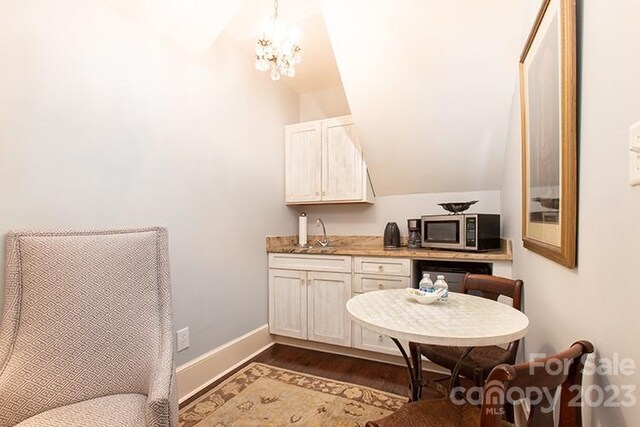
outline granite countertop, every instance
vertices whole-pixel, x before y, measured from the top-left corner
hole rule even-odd
[[[402,247],[395,249],[383,249],[383,236],[334,236],[328,236],[331,242],[331,247],[323,248],[318,245],[308,248],[297,247],[298,236],[278,236],[266,238],[266,252],[275,253],[322,254],[358,256],[387,257],[393,257],[415,259],[471,260],[482,261],[512,261],[511,240],[502,240],[502,249],[484,252],[467,252],[446,250],[424,249],[415,249],[406,247],[406,237],[402,238]],[[311,244],[322,236],[309,236],[308,240]]]

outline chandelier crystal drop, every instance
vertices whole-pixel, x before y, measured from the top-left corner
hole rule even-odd
[[[295,66],[301,62],[301,49],[297,42],[294,32],[286,30],[278,19],[278,0],[274,0],[274,14],[271,21],[265,27],[262,34],[256,43],[255,50],[255,66],[258,71],[270,71],[270,78],[275,81],[279,80],[281,76],[294,77],[296,72]]]

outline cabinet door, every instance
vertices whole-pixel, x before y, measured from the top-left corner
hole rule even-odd
[[[351,342],[351,323],[346,310],[346,303],[351,295],[351,275],[347,273],[308,272],[308,294],[307,298],[308,320],[308,340],[350,346]]]
[[[273,334],[303,339],[307,339],[307,290],[306,279],[307,273],[303,271],[270,269],[269,272],[269,330]]]
[[[317,122],[289,126],[285,127],[285,201],[289,203],[319,201],[321,200],[322,147],[321,142],[321,125]]]
[[[327,120],[322,122],[322,200],[334,201],[363,200],[365,187],[365,171],[361,148],[357,136],[355,127],[350,117]]]

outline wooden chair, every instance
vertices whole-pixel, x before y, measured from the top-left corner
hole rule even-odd
[[[475,347],[461,362],[459,373],[464,377],[472,380],[476,386],[483,387],[485,379],[491,370],[496,366],[503,363],[514,364],[520,340],[509,343],[506,348],[495,346]],[[482,297],[495,300],[502,295],[512,299],[512,306],[516,309],[521,310],[523,280],[515,280],[489,275],[471,274],[467,273],[461,283],[461,293],[480,293]],[[411,342],[410,347],[412,352],[418,352],[434,363],[452,370],[464,354],[466,348],[429,345],[421,345]]]
[[[582,426],[580,388],[586,355],[593,352],[593,345],[587,341],[580,341],[573,344],[570,348],[550,357],[517,365],[502,364],[494,368],[489,375],[483,390],[483,398],[481,410],[469,403],[456,404],[453,400],[447,399],[435,401],[427,400],[409,403],[396,412],[380,420],[367,422],[366,427],[452,427],[469,426],[492,427],[512,425],[503,420],[506,404],[520,398],[529,398],[531,408],[527,422],[527,427],[546,427],[554,425],[553,418],[554,398],[560,385],[559,427],[577,427]]]

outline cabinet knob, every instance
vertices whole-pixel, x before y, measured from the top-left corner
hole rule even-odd
[[[323,191],[322,194],[324,196],[326,196],[326,191]]]
[[[384,271],[384,268],[381,264],[380,266],[379,264],[378,269],[380,272]]]
[[[381,335],[378,336],[379,341],[382,341],[383,340],[383,336]]]
[[[381,283],[378,285],[379,289],[383,289],[383,284]]]

